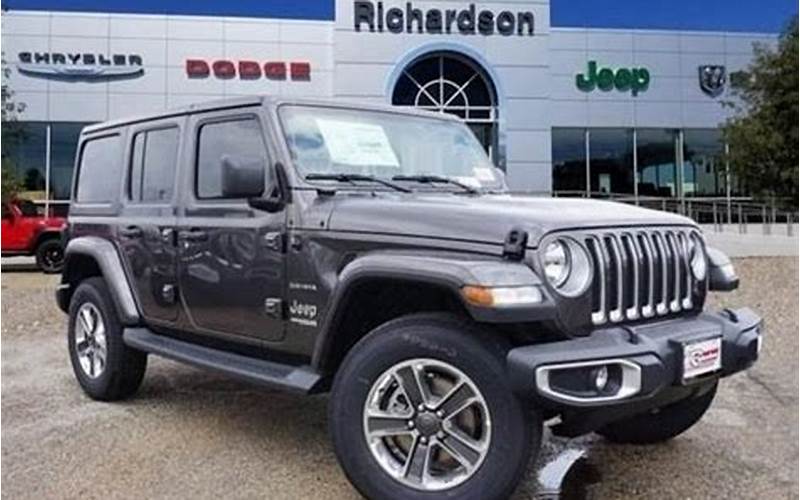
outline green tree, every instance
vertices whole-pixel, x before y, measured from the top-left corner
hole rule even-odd
[[[757,43],[754,47],[754,61],[746,70],[732,77],[732,91],[738,102],[729,104],[735,108],[735,115],[723,126],[723,134],[730,147],[729,159],[732,169],[749,192],[762,199],[784,198],[784,205],[797,207],[798,187],[798,20],[795,15],[781,35],[775,50]]]
[[[19,176],[12,160],[5,153],[15,143],[24,139],[24,130],[22,126],[17,120],[17,114],[24,110],[24,104],[14,100],[14,93],[9,84],[10,71],[3,53],[2,60],[2,82],[0,86],[2,119],[2,140],[5,144],[2,156],[2,169],[0,176],[2,187],[2,202],[6,202],[24,189],[24,182]]]

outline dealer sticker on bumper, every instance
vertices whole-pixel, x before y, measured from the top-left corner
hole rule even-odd
[[[688,343],[683,346],[684,365],[683,372],[683,377],[684,381],[705,374],[719,370],[722,362],[722,340],[720,336],[716,338]]]

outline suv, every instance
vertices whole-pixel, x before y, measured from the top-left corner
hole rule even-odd
[[[61,217],[46,216],[41,214],[35,204],[31,201],[16,198],[2,204],[2,257],[35,255],[37,267],[47,273],[55,273],[60,272],[63,264],[62,232],[66,225],[65,219]]]
[[[707,290],[733,290],[739,283],[728,258],[707,246],[696,223],[677,215],[602,201],[513,196],[469,129],[455,118],[420,111],[264,98],[242,98],[86,127],[80,138],[63,278],[56,295],[60,308],[68,314],[69,355],[80,387],[93,399],[111,401],[131,396],[142,382],[149,353],[302,394],[330,391],[329,424],[334,450],[349,480],[368,498],[503,498],[511,494],[539,445],[545,420],[557,435],[573,436],[595,431],[614,442],[655,443],[672,438],[694,425],[711,405],[720,378],[748,368],[759,356],[762,320],[749,309],[703,312]]]

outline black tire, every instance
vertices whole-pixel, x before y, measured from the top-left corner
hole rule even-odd
[[[146,369],[147,354],[124,345],[122,335],[123,329],[120,323],[106,283],[102,277],[92,277],[82,282],[75,291],[70,302],[69,312],[68,345],[69,354],[74,373],[81,387],[87,395],[96,400],[109,401],[124,399],[134,394],[140,386]],[[87,302],[99,312],[105,327],[105,336],[106,353],[104,365],[96,377],[90,376],[81,365],[76,344],[76,327],[78,313]]]
[[[639,415],[607,425],[597,432],[613,443],[635,444],[653,444],[666,441],[679,435],[687,430],[700,420],[710,406],[717,390],[717,384],[715,383],[701,394],[678,402],[652,412]]]
[[[336,455],[350,481],[365,497],[373,499],[428,499],[450,498],[487,500],[506,498],[512,494],[524,473],[532,450],[538,453],[542,430],[541,418],[537,413],[528,409],[510,389],[504,366],[505,347],[471,323],[443,314],[417,314],[403,317],[380,326],[358,342],[348,353],[335,378],[331,393],[329,411],[329,427]],[[374,458],[365,437],[363,415],[366,400],[375,381],[387,370],[401,362],[421,358],[444,362],[463,372],[475,385],[486,402],[491,418],[491,435],[485,457],[472,474],[457,486],[434,491],[428,491],[411,487],[390,476]]]
[[[36,264],[39,269],[48,274],[61,272],[64,260],[64,254],[61,242],[55,238],[51,238],[43,241],[38,245],[35,251]]]

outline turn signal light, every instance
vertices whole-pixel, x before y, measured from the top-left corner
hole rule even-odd
[[[525,306],[537,304],[542,302],[543,298],[541,290],[536,286],[502,287],[488,287],[468,285],[462,288],[462,295],[469,304],[479,307],[504,307]]]

